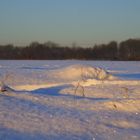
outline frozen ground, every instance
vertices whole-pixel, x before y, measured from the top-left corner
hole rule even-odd
[[[140,62],[123,62],[101,61],[76,61],[72,60],[70,61],[0,61],[0,81],[2,82],[1,86],[6,85],[6,91],[0,93],[0,140],[50,140],[104,140],[140,140]]]

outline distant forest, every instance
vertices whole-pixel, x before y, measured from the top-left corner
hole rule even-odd
[[[111,42],[107,44],[103,44],[95,45],[92,47],[82,47],[74,45],[72,47],[64,46],[60,46],[60,45],[50,41],[46,43],[42,44],[37,42],[33,42],[28,46],[23,47],[15,46],[10,44],[8,45],[0,45],[0,59],[4,59],[9,60],[9,59],[16,60],[59,60],[70,59],[89,60],[125,60],[123,61],[132,60],[140,60],[140,39],[128,39],[128,40],[120,42],[119,44],[115,41],[111,41]]]

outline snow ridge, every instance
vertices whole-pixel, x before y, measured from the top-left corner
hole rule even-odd
[[[50,72],[50,77],[57,78],[55,79],[67,80],[71,81],[76,80],[86,80],[90,79],[103,80],[112,80],[116,78],[110,74],[105,70],[101,68],[97,67],[92,67],[87,65],[83,65],[77,64],[78,65],[73,65],[60,69],[55,70],[52,72]]]

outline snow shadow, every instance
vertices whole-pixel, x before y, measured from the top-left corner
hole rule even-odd
[[[125,73],[121,74],[112,74],[115,76],[126,79],[139,80],[140,78],[140,73],[131,73],[123,74]]]
[[[74,93],[75,87],[74,87],[70,85],[60,85],[62,86],[58,86],[47,88],[41,88],[34,90],[30,91],[30,93],[35,94],[44,95],[57,96],[70,97],[74,99],[80,100],[81,98],[81,100],[86,99],[94,101],[103,101],[110,100],[110,98],[98,98],[90,97],[86,97],[86,95],[84,96],[80,95],[82,96],[75,94]],[[70,93],[64,94],[63,94],[60,92],[64,89],[68,89],[66,88],[73,88],[73,94],[68,94]]]
[[[60,93],[61,90],[67,88],[71,87],[69,86],[71,85],[60,85],[62,86],[58,86],[46,88],[41,88],[34,90],[30,91],[31,93],[36,94],[50,95],[53,96],[60,96],[64,95]]]
[[[45,70],[46,72],[47,68],[39,67],[20,67],[20,69],[24,69],[27,70],[25,69],[30,70]]]

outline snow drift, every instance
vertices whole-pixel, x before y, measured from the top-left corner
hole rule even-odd
[[[70,81],[79,80],[84,80],[82,81],[90,79],[103,80],[110,80],[117,79],[112,75],[110,74],[105,70],[101,68],[97,67],[93,67],[85,65],[72,65],[61,69],[55,70],[49,73],[49,77],[51,77],[57,79]]]
[[[117,79],[116,78],[116,77],[110,74],[110,73],[103,69],[98,67],[93,67],[88,65],[84,65],[76,64],[77,65],[72,65],[57,69],[53,70],[49,70],[38,72],[31,72],[27,71],[26,73],[17,72],[7,73],[1,77],[0,81],[4,83],[4,86],[1,85],[1,87],[2,91],[8,84],[11,87],[20,89],[26,89],[26,90],[30,88],[32,91],[32,89],[36,89],[40,87],[48,87],[48,85],[53,84],[58,84],[58,85],[66,83],[69,84],[74,84],[72,83],[76,82],[76,85],[78,81],[83,82],[85,82],[80,84],[84,85],[82,84],[90,85],[97,84],[103,81],[104,80],[108,81]],[[23,86],[22,88],[20,87]],[[36,87],[33,87],[34,86]]]

